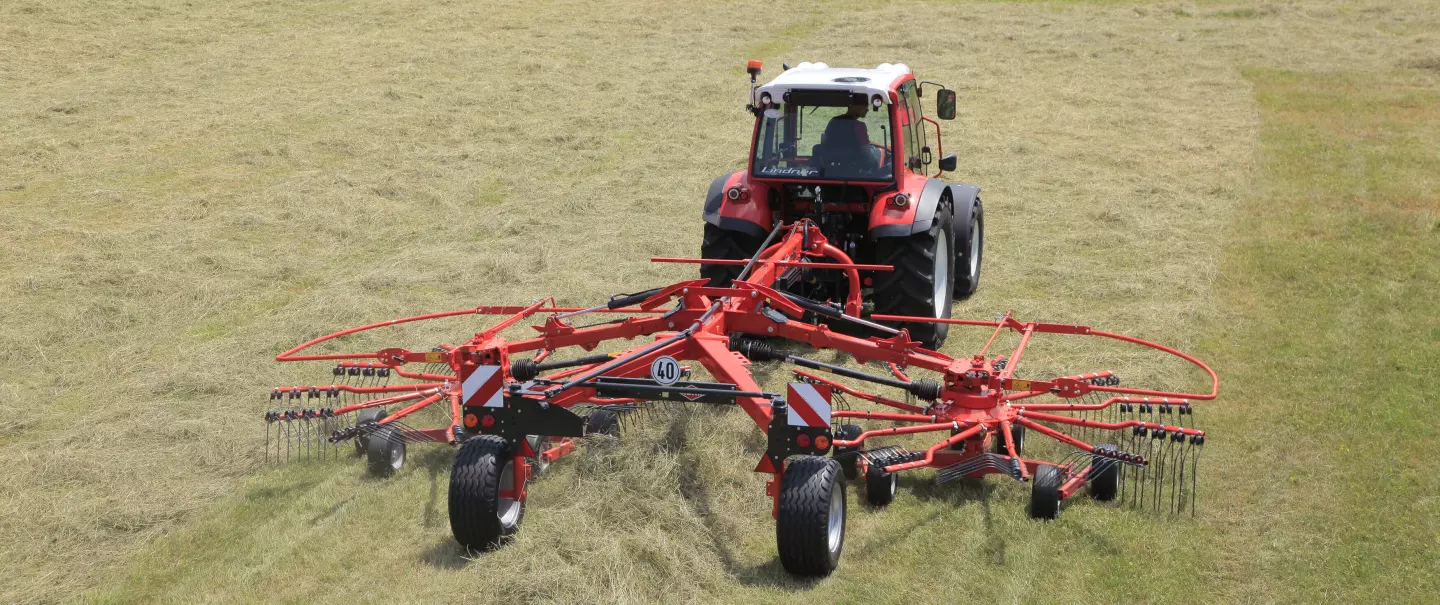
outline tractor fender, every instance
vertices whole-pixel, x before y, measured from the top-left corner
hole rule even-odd
[[[952,217],[956,235],[968,231],[969,221],[974,208],[977,203],[978,195],[981,190],[979,186],[963,183],[949,185],[950,192],[954,210]]]
[[[742,170],[714,179],[711,184],[707,193],[703,214],[705,222],[725,230],[736,231],[759,237],[765,236],[770,230],[766,225],[770,222],[771,213],[768,201],[768,188],[758,188],[750,187],[747,172]],[[730,201],[726,195],[727,190],[738,185],[748,191],[748,199]]]
[[[888,202],[890,195],[876,200],[871,212],[869,232],[872,238],[901,237],[926,231],[931,228],[940,201],[945,195],[949,185],[942,181],[912,174],[906,180],[900,191],[910,196],[911,202],[903,209],[895,207]]]

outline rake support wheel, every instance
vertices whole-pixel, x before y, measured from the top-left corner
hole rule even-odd
[[[524,514],[524,499],[504,498],[501,492],[504,487],[511,484],[515,470],[508,443],[496,436],[482,435],[467,440],[460,448],[451,472],[448,499],[449,518],[453,537],[464,547],[479,550],[492,550],[510,539],[518,530]]]
[[[367,422],[376,422],[388,416],[387,411],[383,408],[373,408],[360,411],[356,417],[356,427]],[[356,456],[362,456],[367,454],[369,442],[369,436],[362,433],[358,435],[355,440]]]
[[[1091,473],[1088,479],[1088,491],[1092,498],[1099,501],[1113,501],[1118,493],[1120,470],[1120,463],[1115,461],[1103,458],[1097,458],[1092,461]],[[1114,445],[1103,444],[1097,447],[1105,451],[1115,452],[1118,448]]]
[[[367,468],[370,475],[377,477],[388,477],[399,471],[404,465],[406,458],[406,442],[398,430],[389,426],[383,426],[369,435],[367,446]]]
[[[1031,499],[1029,506],[1029,514],[1031,518],[1043,520],[1052,520],[1058,516],[1060,505],[1060,489],[1063,484],[1063,475],[1057,466],[1046,464],[1038,465],[1033,478]]]
[[[858,448],[852,447],[837,447],[832,450],[832,457],[839,462],[844,476],[848,480],[855,480],[858,476]],[[863,431],[860,426],[851,424],[838,425],[834,435],[834,439],[853,440],[858,438]]]
[[[869,504],[879,507],[888,506],[894,499],[898,485],[898,475],[894,473],[888,473],[876,465],[871,465],[868,469],[865,476],[866,488],[866,499]]]
[[[833,459],[813,456],[796,456],[786,462],[781,482],[776,525],[777,545],[782,566],[789,572],[796,575],[817,577],[829,575],[837,565],[843,548],[846,508],[845,484],[841,477],[840,464]]]

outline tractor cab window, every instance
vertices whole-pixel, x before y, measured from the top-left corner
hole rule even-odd
[[[889,180],[894,176],[890,148],[891,133],[888,105],[875,110],[863,95],[852,95],[848,93],[790,91],[790,102],[771,106],[763,111],[754,153],[754,176],[762,178],[785,178],[835,180]]]

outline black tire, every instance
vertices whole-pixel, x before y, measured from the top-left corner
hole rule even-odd
[[[763,237],[753,236],[742,232],[728,230],[706,223],[704,229],[701,251],[701,259],[749,260],[764,241]],[[727,287],[743,270],[743,265],[715,265],[701,264],[700,269],[700,276],[710,280],[708,285],[712,287]]]
[[[449,516],[452,533],[457,542],[468,548],[479,550],[491,550],[511,539],[518,530],[524,515],[525,501],[500,498],[500,490],[512,478],[506,475],[516,471],[509,447],[501,437],[490,435],[472,437],[461,446],[451,471],[448,501]]]
[[[585,418],[585,436],[596,435],[607,435],[618,440],[620,436],[620,428],[619,415],[612,410],[600,409],[595,409]]]
[[[1091,497],[1098,501],[1112,501],[1117,497],[1119,486],[1120,462],[1108,458],[1098,457],[1092,460],[1091,473],[1088,477],[1088,491]],[[1115,445],[1107,444],[1098,445],[1099,449],[1113,452],[1118,450]]]
[[[790,574],[815,577],[829,575],[836,567],[843,549],[846,506],[845,485],[838,462],[829,458],[810,456],[796,456],[787,461],[782,476],[776,524],[777,545],[781,564]]]
[[[898,475],[894,473],[888,473],[879,467],[871,465],[868,469],[865,476],[866,490],[866,499],[869,504],[880,507],[886,506],[893,502],[898,486]]]
[[[855,480],[858,476],[858,447],[837,447],[832,450],[832,457],[839,462],[844,476],[847,480]],[[834,440],[855,440],[862,432],[861,426],[846,424],[837,427],[834,433]]]
[[[370,475],[377,477],[387,477],[391,476],[403,468],[406,458],[406,442],[398,430],[390,426],[383,426],[370,434],[367,445],[367,469]]]
[[[966,298],[974,294],[978,288],[983,257],[984,225],[983,207],[979,198],[977,197],[969,218],[956,225],[955,241],[956,245],[956,274],[954,280],[954,296],[958,299]],[[972,255],[974,261],[972,270]]]
[[[1011,428],[1012,437],[1015,443],[1016,453],[1023,455],[1024,449],[1024,443],[1026,432],[1026,427],[1019,425],[1012,425]],[[993,452],[998,454],[1005,455],[1009,454],[1008,450],[1005,445],[1004,437],[1002,432],[997,431],[994,437]]]
[[[378,421],[388,416],[388,412],[382,407],[365,409],[358,412],[356,418],[356,427],[370,421]],[[355,452],[357,456],[362,456],[367,455],[369,442],[368,435],[361,433],[356,436],[355,443]]]
[[[1038,466],[1032,480],[1032,492],[1029,507],[1029,516],[1034,519],[1049,520],[1055,519],[1058,515],[1060,504],[1060,495],[1059,490],[1063,483],[1063,477],[1059,468],[1053,465],[1043,464]]]
[[[878,239],[875,246],[875,263],[892,266],[895,270],[876,273],[874,294],[875,314],[903,315],[936,318],[950,318],[954,292],[953,241],[951,211],[948,202],[942,202],[929,231],[904,237],[887,237]],[[911,337],[930,349],[940,349],[948,335],[949,324],[885,322],[897,328],[907,329]],[[943,274],[937,275],[937,270],[943,270]]]

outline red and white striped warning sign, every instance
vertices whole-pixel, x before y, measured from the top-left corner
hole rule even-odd
[[[482,366],[462,366],[462,373],[466,372],[465,367],[471,367],[467,374],[462,375],[462,403],[466,406],[503,407],[503,374],[500,366],[480,365]]]
[[[806,383],[789,383],[786,402],[789,408],[787,416],[787,423],[792,426],[825,427],[830,424],[832,391],[830,387],[824,386],[818,386]]]

